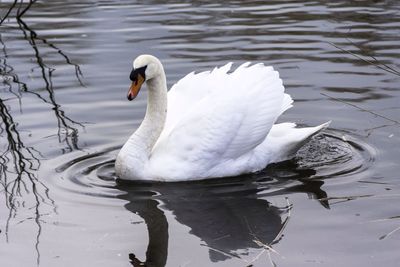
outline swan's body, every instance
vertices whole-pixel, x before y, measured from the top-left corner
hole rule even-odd
[[[279,74],[270,67],[259,64],[250,66],[247,62],[228,74],[231,64],[210,71],[197,74],[191,73],[184,77],[167,92],[165,73],[159,60],[153,56],[141,55],[134,62],[134,71],[130,74],[133,82],[128,98],[134,98],[145,80],[148,87],[148,104],[145,118],[137,131],[132,134],[119,153],[116,160],[116,173],[121,179],[138,180],[173,181],[195,180],[218,177],[232,176],[259,171],[270,163],[289,159],[312,136],[328,126],[329,122],[316,127],[296,128],[294,123],[286,123],[274,124],[278,117],[291,106],[293,101],[289,95],[285,93]]]

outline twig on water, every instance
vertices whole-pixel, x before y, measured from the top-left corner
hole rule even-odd
[[[285,229],[288,223],[291,216],[291,210],[293,206],[294,205],[290,204],[289,199],[286,197],[288,214],[282,225],[280,230],[278,234],[275,238],[271,243],[271,244],[275,244],[276,243],[282,238],[284,229]]]
[[[400,76],[400,71],[399,71],[388,65],[384,63],[383,63],[375,57],[371,55],[367,55],[371,58],[378,64],[380,64],[386,68],[385,72],[386,71],[392,71],[391,73],[395,74],[396,75]],[[350,43],[356,47],[361,51],[365,52],[365,50],[361,47],[352,41],[351,39],[347,38],[346,38]]]
[[[400,71],[399,71],[388,65],[383,63],[373,56],[368,56],[372,59],[367,59],[355,53],[345,49],[331,42],[326,42],[328,43],[336,48],[353,56],[361,60],[378,68],[385,71],[395,75],[400,76]],[[361,50],[360,48],[351,41],[348,39],[346,40],[348,40],[354,45]]]
[[[291,216],[291,210],[293,206],[290,203],[288,198],[286,197],[287,206],[285,208],[287,209],[288,213],[286,218],[282,224],[280,230],[274,239],[268,244],[263,243],[258,237],[254,234],[249,225],[248,226],[250,234],[254,237],[253,242],[255,243],[263,249],[259,254],[250,261],[248,263],[247,267],[252,266],[252,264],[256,261],[265,253],[267,253],[269,261],[273,267],[277,266],[275,262],[273,261],[271,256],[271,252],[273,252],[283,258],[279,252],[272,248],[272,245],[278,242],[282,238],[284,229],[285,229]]]
[[[258,239],[259,238],[256,238],[252,241],[255,243],[259,246],[265,249],[273,252],[277,254],[278,255],[280,255],[277,251],[272,248],[271,245],[265,244]]]
[[[341,99],[333,97],[324,93],[320,93],[320,94],[325,96],[333,100],[349,105],[358,109],[362,111],[367,112],[376,116],[392,122],[398,125],[400,125],[400,122],[396,120],[392,119],[382,115],[370,110],[368,110],[364,108],[358,106],[352,103],[350,103]]]
[[[209,249],[213,251],[221,254],[227,257],[233,257],[241,260],[245,262],[248,262],[240,257],[240,256],[230,252],[226,252],[219,249],[217,249],[208,245],[205,245],[201,244],[201,246],[205,246]]]
[[[371,197],[375,195],[359,195],[357,196],[351,196],[335,197],[331,197],[321,198],[318,200],[326,200],[324,201],[331,200],[352,200],[360,198]]]
[[[400,219],[400,215],[396,216],[393,216],[388,218],[380,219],[369,221],[370,222],[378,222],[387,221],[395,219]]]
[[[269,249],[267,252],[268,253],[268,257],[270,262],[273,267],[276,267],[277,265],[272,259],[271,254]]]
[[[398,216],[392,216],[387,218],[374,220],[366,222],[368,223],[383,222],[393,220],[400,219],[400,215],[396,215]],[[386,234],[379,237],[379,240],[383,240],[389,237],[395,233],[396,232],[400,230],[400,226],[398,227]]]
[[[400,71],[395,69],[387,64],[383,63],[375,57],[373,56],[368,56],[370,58],[366,58],[364,57],[368,57],[364,55],[360,55],[343,48],[331,42],[326,42],[328,43],[336,48],[353,56],[361,60],[366,63],[370,64],[380,69],[397,76],[400,76]],[[367,112],[376,116],[392,122],[400,126],[400,122],[391,118],[385,116],[358,106],[354,104],[348,102],[331,96],[323,93],[320,93],[323,95],[333,100],[349,105],[358,109],[362,111]],[[348,38],[346,38],[350,43],[356,47],[361,51],[364,50]]]
[[[400,230],[400,226],[398,227],[387,234],[384,235],[379,238],[379,240],[382,240],[387,238],[399,230]]]

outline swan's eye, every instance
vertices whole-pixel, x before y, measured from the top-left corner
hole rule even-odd
[[[130,74],[130,80],[133,82],[137,82],[138,78],[139,73],[140,75],[140,76],[144,78],[144,80],[146,79],[145,72],[145,71],[147,67],[147,64],[146,66],[138,68],[132,70]]]

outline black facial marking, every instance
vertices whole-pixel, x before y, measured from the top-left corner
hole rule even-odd
[[[132,70],[130,74],[130,80],[133,82],[137,81],[138,75],[139,74],[145,79],[146,79],[145,75],[145,71],[147,67],[147,64],[146,66],[135,69]]]

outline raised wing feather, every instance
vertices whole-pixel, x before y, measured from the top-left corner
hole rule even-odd
[[[216,68],[212,71],[206,71],[196,74],[193,71],[184,77],[171,87],[168,93],[168,110],[166,122],[160,139],[167,135],[180,119],[192,110],[196,103],[200,101],[205,97],[209,95],[216,90],[218,90],[220,85],[223,84],[225,78],[233,63],[228,63],[220,68]]]
[[[221,162],[237,158],[249,153],[264,140],[279,115],[292,104],[284,94],[284,88],[277,72],[271,67],[265,67],[262,63],[248,67],[243,65],[228,75],[230,64],[208,73],[190,74],[180,81],[171,90],[169,98],[169,115],[165,129],[153,150],[154,160],[169,158],[175,162],[184,161],[188,171],[199,172],[197,166],[204,169],[211,168]]]
[[[278,72],[274,71],[272,67],[266,67],[261,64],[245,68],[238,70],[232,74],[234,81],[234,86],[236,84],[241,87],[238,93],[238,101],[234,104],[240,106],[240,111],[243,115],[243,118],[232,141],[226,149],[224,155],[227,158],[236,158],[253,149],[257,146],[264,140],[272,126],[281,112],[284,93],[284,89],[280,78]]]

